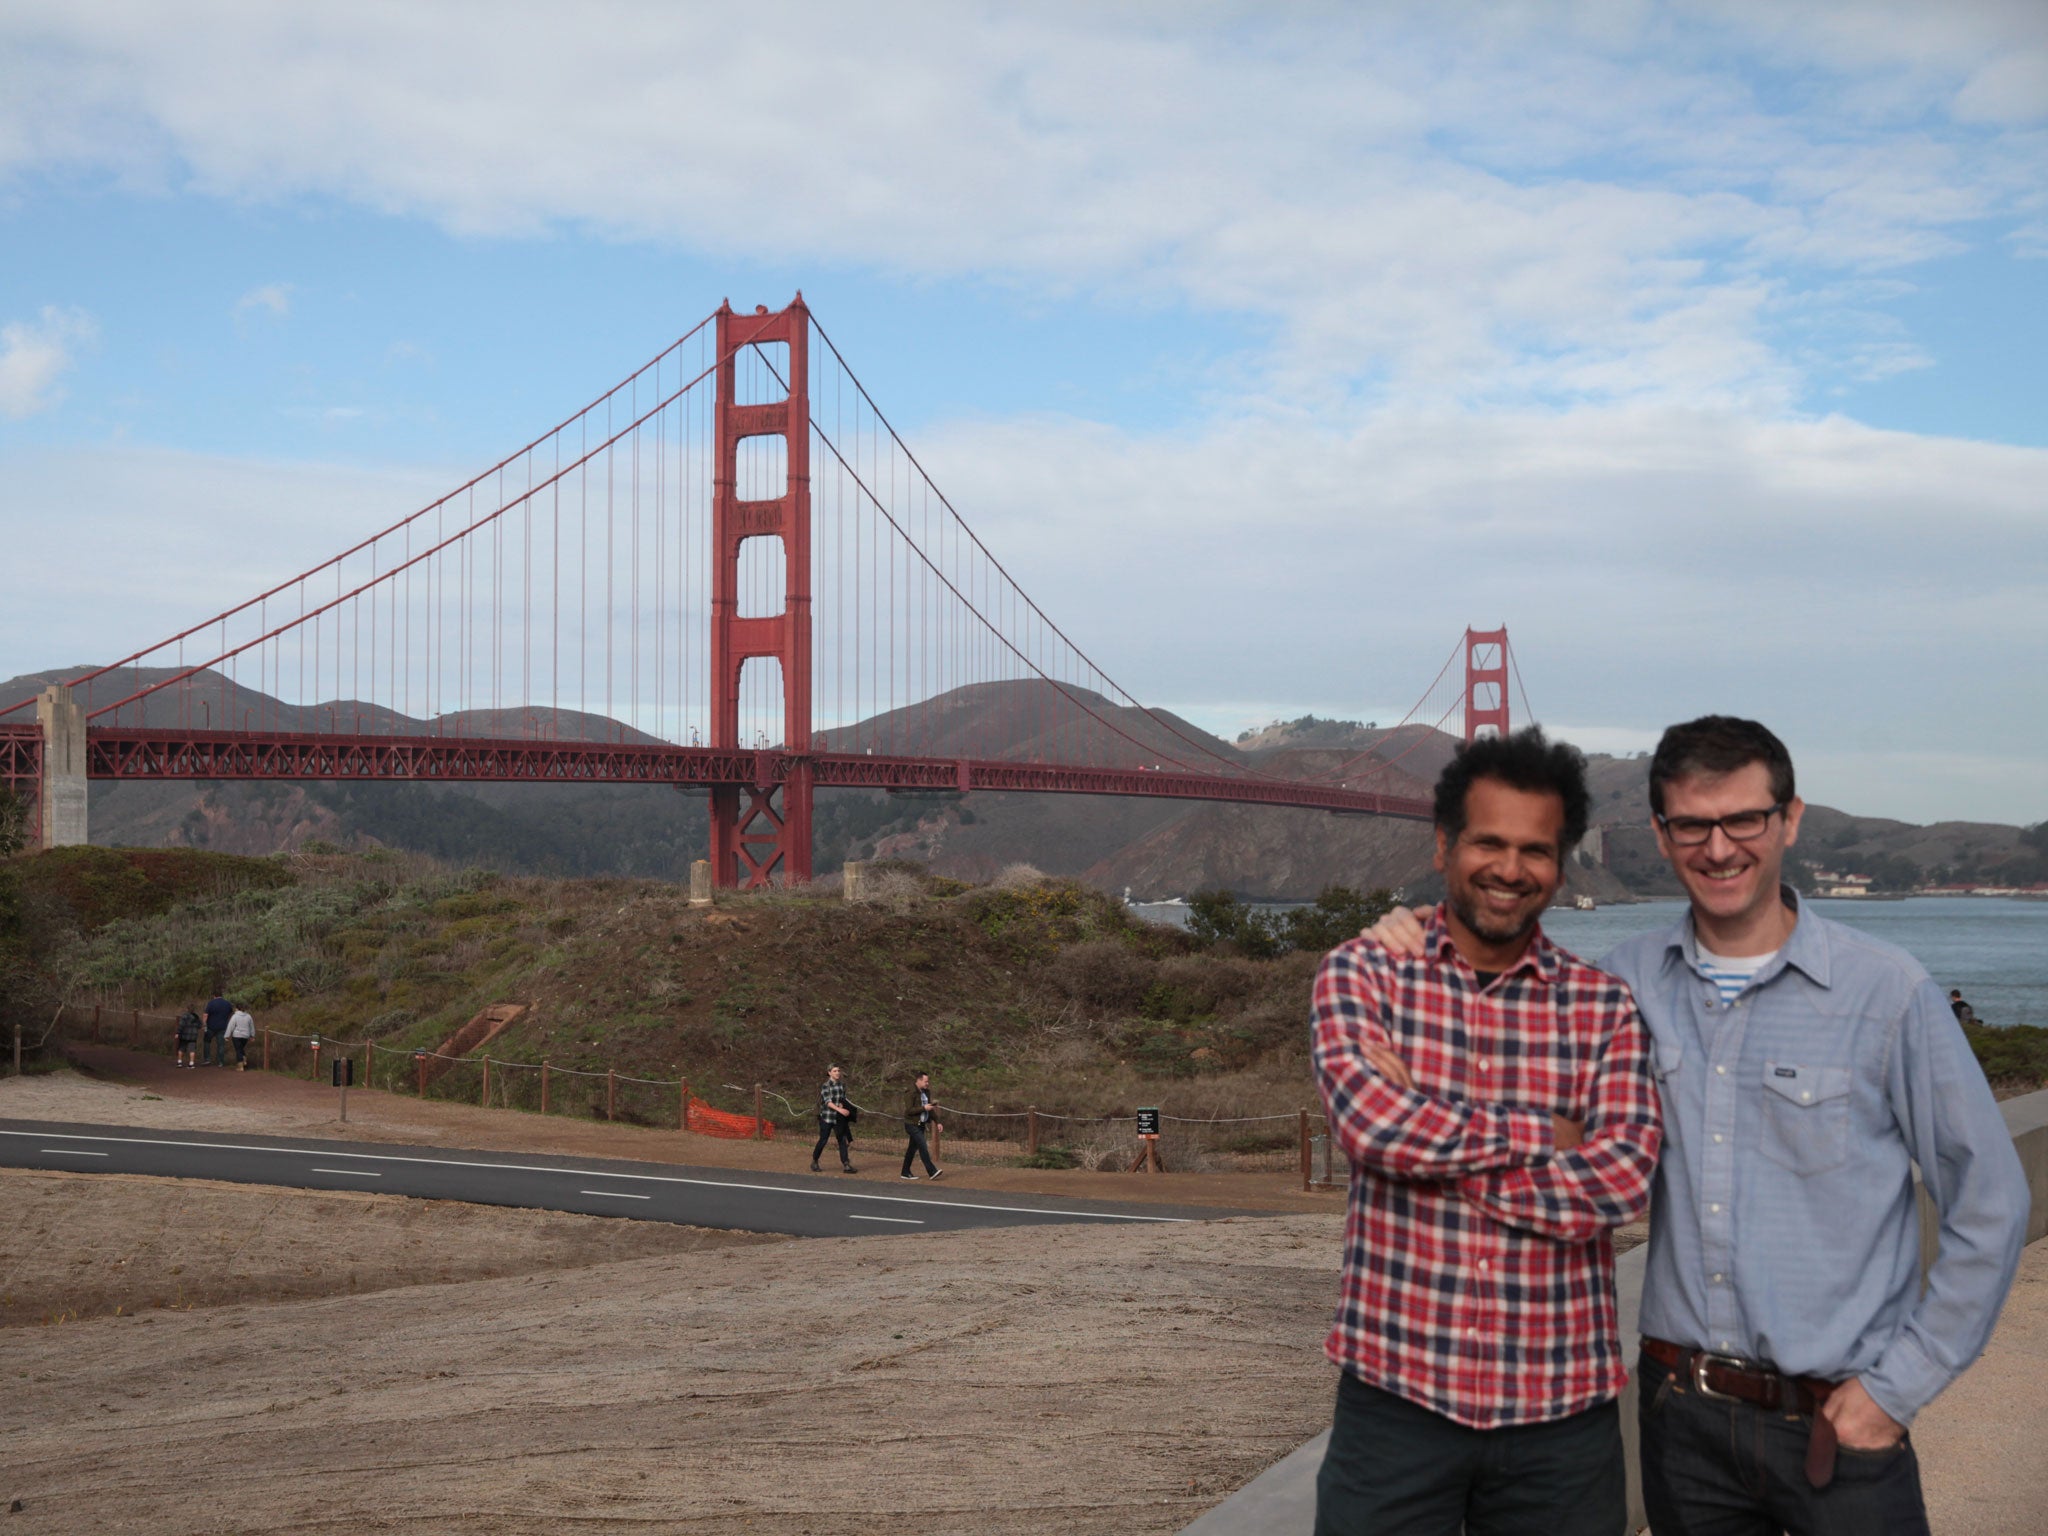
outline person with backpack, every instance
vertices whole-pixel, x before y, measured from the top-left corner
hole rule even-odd
[[[199,1065],[225,1065],[226,1052],[225,1039],[227,1027],[236,1007],[218,992],[204,1007],[203,1040]]]
[[[203,1023],[194,1005],[188,1005],[177,1017],[174,1036],[174,1067],[179,1068],[196,1068],[198,1049]]]
[[[900,1175],[903,1180],[914,1180],[913,1161],[921,1158],[928,1179],[935,1180],[941,1177],[943,1172],[933,1161],[927,1139],[927,1130],[943,1131],[943,1126],[935,1118],[935,1106],[929,1087],[930,1073],[919,1072],[906,1096],[903,1120],[908,1139]]]

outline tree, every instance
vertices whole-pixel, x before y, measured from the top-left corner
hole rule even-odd
[[[0,786],[0,857],[9,857],[21,851],[29,841],[28,804],[10,789]]]
[[[1330,885],[1319,894],[1314,903],[1277,912],[1256,910],[1223,889],[1201,892],[1189,896],[1190,931],[1208,942],[1230,942],[1251,958],[1268,958],[1293,950],[1322,953],[1351,938],[1394,906],[1393,894],[1383,887],[1366,894],[1345,886]]]

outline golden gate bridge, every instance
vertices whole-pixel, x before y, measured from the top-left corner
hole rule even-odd
[[[44,847],[85,840],[87,780],[309,780],[665,784],[708,794],[714,883],[749,887],[810,878],[813,797],[821,787],[931,792],[1009,791],[1174,797],[1428,820],[1430,809],[1398,762],[1434,732],[1507,731],[1511,658],[1505,629],[1467,630],[1389,740],[1407,747],[1359,754],[1315,779],[1272,775],[1167,711],[1141,705],[1028,596],[933,481],[798,295],[780,312],[717,310],[610,391],[452,492],[316,565],[158,642],[0,709],[0,781],[28,806],[32,839]]]

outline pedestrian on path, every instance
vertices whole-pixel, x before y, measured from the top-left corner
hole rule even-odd
[[[254,1034],[253,1017],[244,1009],[237,1007],[231,1016],[226,1031],[226,1036],[233,1048],[237,1070],[246,1071],[247,1064],[246,1055],[249,1044]]]
[[[218,992],[204,1007],[204,1036],[200,1058],[200,1065],[224,1065],[226,1054],[225,1040],[227,1028],[236,1007]]]
[[[188,1005],[177,1017],[174,1039],[174,1066],[178,1068],[196,1068],[199,1044],[203,1026],[196,1005]]]
[[[857,1111],[849,1104],[841,1067],[832,1064],[819,1091],[818,1119],[819,1137],[812,1154],[811,1171],[821,1172],[820,1158],[828,1143],[836,1138],[842,1170],[850,1174],[859,1172],[850,1160],[850,1144]]]
[[[929,1130],[943,1131],[943,1125],[935,1119],[929,1072],[918,1072],[906,1098],[903,1118],[908,1140],[899,1177],[908,1181],[915,1177],[912,1171],[913,1161],[921,1158],[927,1179],[936,1180],[942,1176],[943,1170],[935,1166],[926,1136]]]

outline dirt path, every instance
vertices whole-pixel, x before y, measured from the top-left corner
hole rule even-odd
[[[338,1122],[338,1092],[330,1086],[278,1073],[211,1068],[176,1070],[163,1055],[74,1044],[66,1050],[85,1072],[0,1080],[0,1117],[287,1135],[625,1158],[793,1174],[806,1172],[811,1143],[808,1136],[757,1142],[481,1107],[382,1091],[350,1090],[348,1124]],[[1159,1175],[1027,1169],[948,1161],[947,1179],[965,1187],[1056,1196],[1173,1203],[1232,1209],[1322,1214],[1342,1210],[1341,1192],[1303,1193],[1297,1174],[1208,1172]],[[855,1142],[862,1179],[893,1181],[904,1140],[894,1128],[878,1127]]]
[[[1079,1226],[725,1246],[562,1270],[541,1262],[599,1251],[564,1222],[629,1234],[653,1225],[464,1208],[460,1222],[404,1214],[434,1205],[382,1196],[304,1196],[142,1179],[22,1174],[7,1186],[41,1225],[6,1261],[46,1280],[77,1264],[104,1285],[110,1248],[125,1245],[128,1280],[185,1262],[185,1307],[8,1330],[0,1450],[9,1532],[557,1532],[565,1527],[777,1533],[909,1529],[982,1535],[1170,1532],[1320,1427],[1331,1377],[1319,1354],[1338,1260],[1338,1218],[1297,1216],[1146,1229]],[[197,1307],[207,1285],[295,1287],[295,1268],[414,1278],[469,1274],[494,1263],[530,1272],[319,1298]]]

